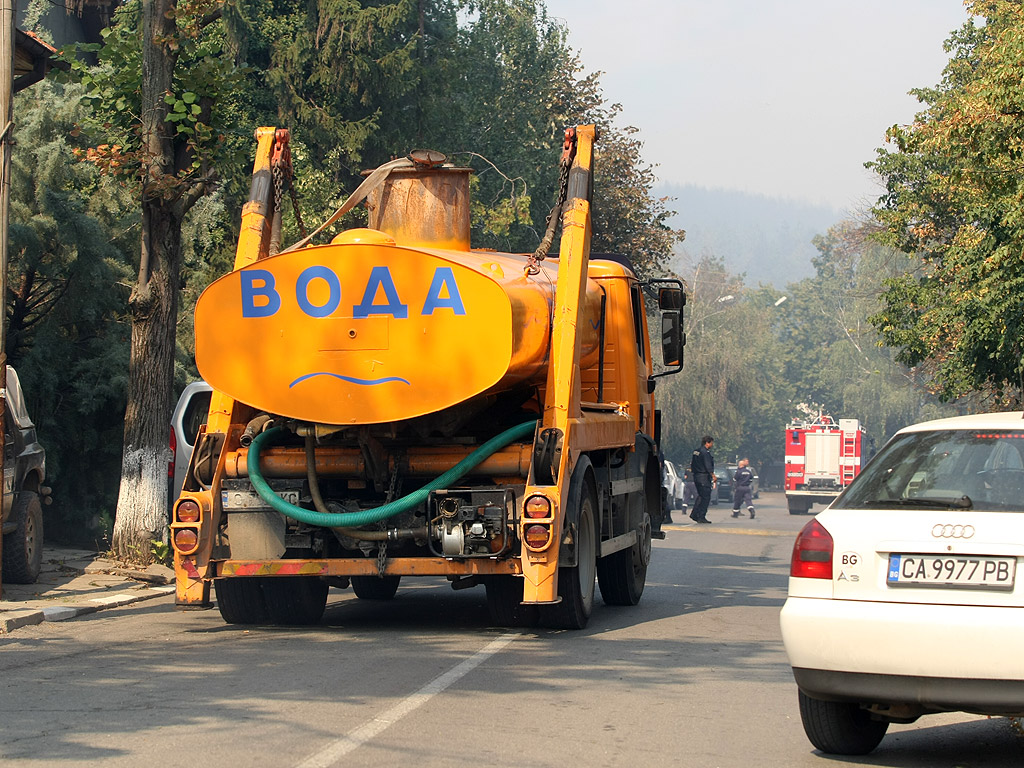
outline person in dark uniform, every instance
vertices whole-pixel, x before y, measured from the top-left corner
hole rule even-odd
[[[755,509],[753,505],[752,488],[754,473],[750,468],[748,459],[744,458],[738,462],[738,467],[733,476],[733,506],[732,517],[736,518],[740,516],[741,507],[745,501],[751,519],[755,518]]]
[[[706,435],[702,439],[702,444],[700,448],[693,451],[691,462],[691,472],[698,496],[697,501],[690,515],[691,519],[700,524],[711,524],[706,516],[712,490],[717,483],[717,479],[714,473],[714,458],[710,451],[713,446],[713,437]]]

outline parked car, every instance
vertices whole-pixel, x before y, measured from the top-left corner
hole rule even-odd
[[[1024,429],[1021,411],[959,417],[918,424],[899,431],[841,495],[802,529],[793,548],[788,598],[781,614],[782,635],[797,684],[802,723],[810,742],[822,752],[850,755],[868,753],[880,743],[890,722],[910,723],[925,714],[954,711],[1003,716],[1024,716],[1024,672],[1019,653],[1024,644],[1024,582],[1015,578],[1024,560]]]
[[[168,467],[169,503],[173,504],[180,493],[191,458],[200,427],[206,423],[212,391],[212,387],[204,381],[200,380],[187,385],[181,395],[172,414],[170,437],[170,445],[172,458]]]
[[[731,472],[726,468],[716,468],[714,471],[717,481],[713,489],[710,501],[710,505],[717,505],[720,499],[725,501],[728,505],[732,503],[732,493]]]
[[[755,472],[752,482],[752,495],[755,499],[759,498],[759,478],[755,470]],[[738,464],[729,464],[725,466],[729,475],[730,483],[730,493],[731,491],[732,479],[735,473],[738,468]],[[753,465],[749,465],[749,468],[754,471]]]
[[[23,584],[35,583],[42,565],[43,547],[43,524],[42,505],[50,503],[50,489],[43,485],[45,478],[45,451],[38,441],[35,428],[26,408],[24,396],[18,375],[13,367],[7,365],[6,374],[7,380],[4,417],[4,482],[1,520],[3,537],[2,576],[4,582]]]
[[[683,481],[679,474],[677,469],[673,462],[666,460],[663,463],[663,486],[666,492],[666,499],[670,510],[682,509],[683,499]]]

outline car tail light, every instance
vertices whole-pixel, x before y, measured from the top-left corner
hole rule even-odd
[[[168,479],[173,479],[175,472],[176,444],[176,433],[172,425],[170,432],[170,438],[169,442],[171,458],[168,465]]]
[[[816,520],[812,520],[801,531],[796,540],[792,554],[790,575],[794,577],[828,579],[832,579],[833,540],[828,531]]]
[[[549,543],[550,537],[550,530],[549,526],[537,524],[533,524],[526,527],[524,531],[524,538],[528,547],[535,549],[542,549]]]
[[[198,546],[198,531],[192,528],[180,528],[175,531],[173,539],[174,546],[177,551],[183,554],[189,554],[196,550]]]
[[[197,502],[191,499],[187,499],[178,504],[175,515],[178,522],[189,523],[197,522],[200,518],[200,508]]]
[[[539,495],[535,495],[527,499],[525,506],[525,516],[532,519],[547,518],[551,516],[551,505],[550,500],[543,496]]]

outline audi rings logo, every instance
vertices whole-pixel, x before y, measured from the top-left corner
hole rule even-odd
[[[954,538],[967,539],[972,538],[975,533],[975,528],[971,525],[936,524],[932,529],[931,533],[933,537],[940,538]]]

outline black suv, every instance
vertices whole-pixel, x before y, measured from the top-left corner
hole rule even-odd
[[[42,502],[49,503],[50,489],[42,485],[45,478],[45,451],[37,440],[35,427],[27,412],[19,379],[15,370],[8,365],[4,420],[4,434],[2,528],[3,537],[2,576],[4,582],[23,584],[34,583],[38,577],[42,562],[43,529]]]

